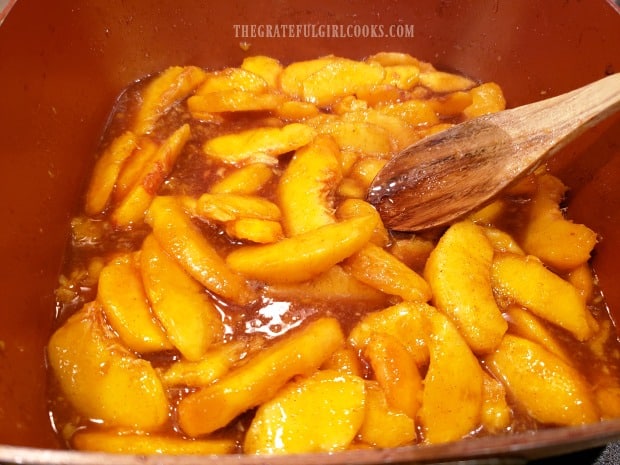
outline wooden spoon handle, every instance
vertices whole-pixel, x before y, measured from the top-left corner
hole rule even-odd
[[[520,159],[520,164],[525,171],[533,164],[537,165],[546,160],[571,141],[584,132],[620,109],[620,73],[616,73],[575,90],[558,96],[502,112],[493,122],[498,125],[509,135],[513,142],[525,148],[531,144],[540,144],[538,150],[523,150],[524,155]],[[517,165],[511,168],[521,169]]]

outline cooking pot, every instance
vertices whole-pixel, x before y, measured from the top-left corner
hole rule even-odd
[[[107,0],[18,0],[0,29],[0,210],[0,462],[53,463],[225,463],[235,464],[264,463],[262,458],[231,456],[215,458],[168,457],[152,458],[61,451],[47,412],[44,349],[55,317],[54,291],[69,231],[69,219],[78,210],[95,151],[116,97],[130,82],[174,64],[193,64],[212,69],[239,65],[245,56],[260,54],[273,56],[285,63],[332,53],[358,59],[379,51],[403,51],[432,63],[438,68],[501,84],[510,107],[562,93],[620,70],[620,8],[608,0],[577,1],[559,0],[533,3],[527,0],[384,0],[380,2],[353,0],[334,2],[327,0],[255,0],[248,2],[201,0]],[[620,119],[615,118],[585,134],[565,149],[551,166],[570,188],[568,215],[598,231],[602,237],[592,262],[614,319],[620,318],[620,185]],[[534,433],[468,440],[448,445],[273,458],[269,463],[375,463],[387,461],[427,462],[500,457],[504,461],[526,460],[600,446],[620,437],[620,421],[608,421],[593,425],[547,430]],[[309,25],[313,27],[288,28],[286,36],[268,37],[267,25]],[[337,34],[319,33],[334,25]]]

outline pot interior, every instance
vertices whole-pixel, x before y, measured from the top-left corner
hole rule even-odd
[[[69,218],[77,211],[95,151],[118,92],[135,80],[174,64],[192,64],[212,69],[238,65],[246,55],[266,54],[287,62],[331,54],[359,59],[380,51],[404,51],[441,68],[501,84],[510,107],[564,92],[619,70],[620,16],[612,4],[602,0],[586,2],[547,1],[534,8],[525,0],[410,1],[406,0],[331,2],[327,0],[228,2],[148,0],[98,2],[93,0],[19,0],[0,29],[0,169],[5,175],[0,187],[0,216],[5,221],[0,233],[2,263],[0,337],[0,444],[57,449],[58,443],[50,425],[45,394],[46,384],[44,349],[54,318],[54,290],[69,230]],[[551,166],[569,186],[569,216],[599,232],[601,239],[592,262],[614,319],[620,318],[620,288],[616,285],[620,252],[620,156],[620,119],[615,118],[587,133],[565,149]],[[271,37],[243,36],[240,26],[269,24],[350,25],[412,25],[415,37]]]

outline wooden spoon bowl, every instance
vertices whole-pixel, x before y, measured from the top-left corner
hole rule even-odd
[[[533,170],[584,131],[620,110],[620,72],[565,94],[512,109],[476,118],[424,139],[404,150],[388,162],[375,178],[366,197],[378,209],[387,228],[403,231],[415,231],[446,225],[490,201],[512,183]]]

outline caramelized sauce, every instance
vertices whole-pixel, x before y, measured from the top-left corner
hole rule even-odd
[[[210,296],[225,323],[225,339],[229,341],[252,335],[260,335],[268,341],[283,335],[307,321],[320,316],[333,316],[339,320],[345,335],[366,314],[398,302],[398,298],[388,297],[374,302],[350,300],[322,300],[300,295],[293,299],[282,299],[264,292],[261,298],[248,306],[240,306],[206,291]],[[57,291],[57,314],[56,323],[58,327],[86,303],[94,299],[97,291],[97,269],[117,253],[138,250],[150,229],[142,224],[126,230],[116,230],[109,221],[109,210],[96,218],[76,217],[73,223],[73,234],[66,255],[60,286]],[[223,134],[271,124],[271,114],[265,113],[224,114],[220,125],[194,119],[182,106],[176,106],[159,120],[153,133],[162,141],[182,124],[189,123],[192,136],[170,175],[156,193],[160,195],[180,195],[197,196],[207,191],[211,185],[234,168],[205,157],[201,147],[205,140]],[[576,342],[567,332],[548,324],[548,328],[569,351],[579,371],[594,385],[620,379],[620,347],[604,300],[597,287],[588,307],[605,332],[596,346],[598,353],[594,353],[593,344]],[[49,389],[50,416],[58,434],[70,448],[69,438],[74,431],[82,429],[98,429],[101,423],[98,419],[82,417],[65,399],[56,382],[52,380]],[[118,100],[102,143],[104,147],[129,127],[141,99],[140,93],[146,82],[139,82],[124,92]],[[493,225],[519,239],[528,214],[528,196],[506,196],[507,207]],[[208,222],[194,221],[223,257],[239,243]],[[227,427],[209,437],[231,437],[237,440],[240,453],[243,434],[252,419],[253,411],[248,411]],[[512,423],[507,432],[516,432],[549,427],[538,423],[515,407]],[[142,356],[156,368],[163,369],[180,359],[180,354],[172,350]],[[169,420],[161,430],[173,436],[182,436],[173,408]],[[192,388],[173,388],[167,392],[172,405],[191,392]],[[260,192],[266,199],[275,200],[276,177]],[[420,236],[436,242],[442,231],[428,231]],[[291,156],[280,157],[277,169],[281,174]],[[391,240],[410,237],[403,233],[393,233]],[[458,123],[460,117],[449,117],[444,122]],[[255,282],[251,285],[262,291],[265,283]],[[367,364],[365,370],[367,377],[373,374]],[[335,198],[335,207],[344,199]],[[488,434],[483,429],[478,435]]]

